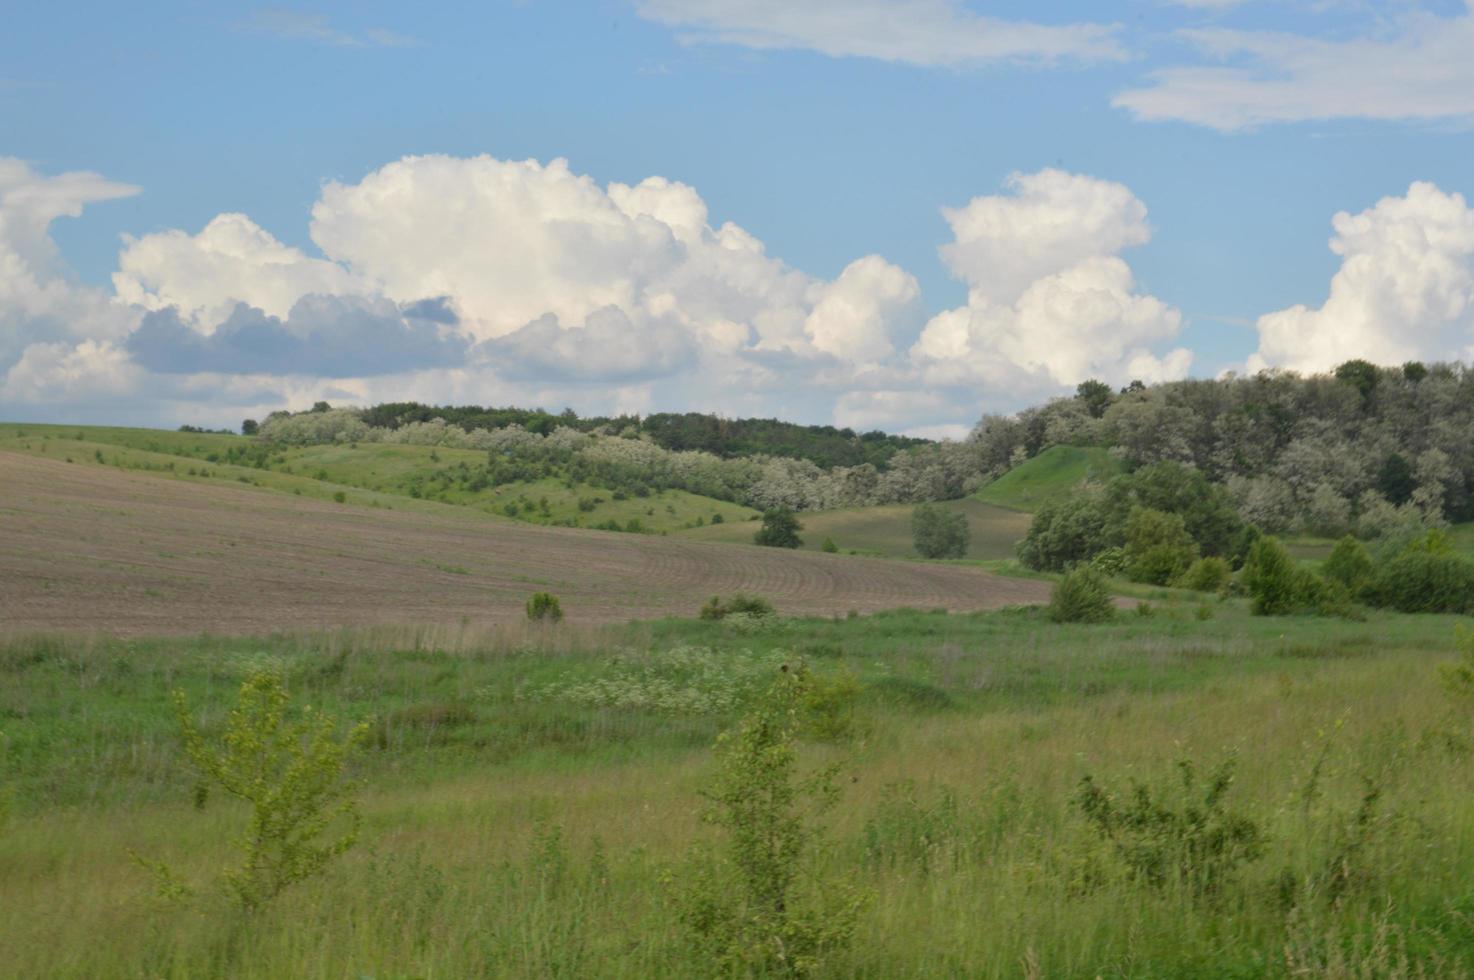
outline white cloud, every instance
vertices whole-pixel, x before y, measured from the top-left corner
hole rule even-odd
[[[242,301],[278,318],[285,318],[300,299],[309,294],[365,294],[372,290],[338,263],[307,256],[301,250],[284,245],[244,215],[226,212],[213,219],[195,236],[176,229],[126,240],[112,281],[119,300],[150,310],[177,309],[193,326],[208,334],[227,318]]]
[[[962,208],[944,211],[956,238],[941,250],[944,260],[969,286],[969,304],[932,317],[910,354],[926,382],[936,385],[982,385],[991,401],[1004,402],[1050,394],[1091,377],[1118,384],[1134,379],[1153,381],[1185,376],[1192,356],[1182,347],[1158,356],[1152,349],[1177,337],[1182,315],[1159,299],[1138,293],[1130,266],[1115,253],[1150,238],[1145,207],[1124,185],[1047,169],[1033,175],[1014,175],[1007,183],[1012,194],[977,198]]]
[[[730,44],[757,49],[809,49],[832,57],[860,57],[932,67],[962,67],[993,62],[1051,63],[1066,60],[1086,62],[1123,59],[1125,55],[1114,26],[1090,23],[1051,25],[987,17],[971,13],[957,0],[792,0],[641,0],[637,11],[647,19],[675,27],[685,42]]]
[[[921,314],[919,304],[920,290],[914,276],[872,254],[856,261],[845,268],[836,280],[821,287],[812,310],[806,319],[804,329],[815,348],[843,361],[859,363],[881,362],[895,351],[890,338],[898,329],[919,321]]]
[[[94,338],[114,341],[124,335],[136,321],[136,315],[116,304],[102,291],[74,283],[48,231],[57,218],[78,216],[86,205],[135,195],[140,189],[86,172],[72,172],[46,178],[18,159],[0,157],[0,374],[14,364],[31,344]]]
[[[267,8],[256,11],[239,26],[244,31],[271,35],[279,38],[339,47],[406,47],[417,46],[421,43],[418,39],[379,27],[370,28],[355,32],[335,27],[326,16],[278,8]]]
[[[1183,32],[1183,37],[1206,55],[1229,64],[1168,68],[1151,74],[1152,85],[1119,93],[1112,102],[1143,120],[1180,120],[1228,131],[1275,123],[1342,118],[1398,120],[1474,119],[1474,0],[1468,0],[1469,11],[1449,18],[1417,11],[1400,18],[1392,35],[1328,40],[1283,33],[1216,29]]]
[[[1360,214],[1338,213],[1333,219],[1332,251],[1343,258],[1341,267],[1332,278],[1328,300],[1317,310],[1300,305],[1259,317],[1260,347],[1248,363],[1251,371],[1270,365],[1305,371],[1325,370],[1354,357],[1392,365],[1406,360],[1468,357],[1474,337],[1474,212],[1461,195],[1446,193],[1431,183],[1416,182],[1403,197],[1387,197]]]

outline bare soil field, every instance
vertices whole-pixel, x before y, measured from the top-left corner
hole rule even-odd
[[[1047,600],[1046,583],[1000,577],[972,568],[703,543],[651,536],[541,527],[469,514],[447,506],[444,513],[342,505],[249,488],[218,487],[0,451],[0,630],[98,630],[117,635],[248,634],[354,625],[513,621],[520,618],[527,595],[544,589],[559,596],[569,621],[596,623],[671,615],[693,615],[708,596],[742,591],[766,596],[785,614],[832,615],[906,606],[971,611]]]

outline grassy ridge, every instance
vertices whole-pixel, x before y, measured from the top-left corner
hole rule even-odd
[[[824,676],[853,675],[860,690],[856,733],[847,743],[806,746],[805,757],[842,764],[845,796],[829,821],[825,871],[856,883],[871,896],[854,949],[828,964],[821,976],[1135,976],[1396,975],[1399,955],[1451,977],[1473,972],[1474,769],[1424,734],[1453,719],[1435,668],[1452,657],[1453,620],[1373,614],[1367,622],[1253,618],[1236,602],[1213,603],[1204,621],[1193,604],[1168,604],[1100,628],[1053,626],[1029,610],[963,617],[909,612],[850,620],[784,621],[756,632],[719,623],[667,621],[596,631],[389,631],[262,639],[119,643],[14,639],[0,648],[0,749],[11,814],[0,836],[0,927],[6,936],[6,971],[18,976],[707,976],[679,925],[673,900],[688,848],[714,833],[698,819],[712,736],[734,717],[726,708],[661,711],[637,700],[672,648],[696,648],[710,668],[694,686],[717,689],[765,658],[803,656]],[[207,726],[217,721],[245,667],[266,657],[284,665],[298,700],[345,717],[377,719],[356,774],[365,780],[365,845],[258,916],[214,909],[207,915],[158,903],[126,849],[166,858],[200,881],[221,865],[242,814],[223,800],[195,809],[168,715],[167,689],[183,686]],[[1232,754],[1240,761],[1230,802],[1263,826],[1266,852],[1215,900],[1132,880],[1070,802],[1085,773],[1114,790],[1169,780],[1182,757],[1207,765]],[[622,677],[622,702],[592,706],[569,696],[583,680]],[[1316,888],[1328,866],[1349,871],[1334,902]],[[1380,793],[1366,831],[1355,817],[1370,784]]]
[[[550,480],[523,481],[472,489],[466,476],[487,462],[481,451],[392,444],[329,445],[298,447],[267,447],[242,436],[106,427],[6,424],[0,424],[0,448],[85,463],[99,463],[191,480],[221,480],[330,500],[341,491],[350,502],[382,506],[410,507],[420,500],[456,505],[481,514],[512,517],[533,523],[632,528],[657,534],[709,521],[715,513],[730,521],[741,521],[755,513],[750,508],[677,490],[654,491],[647,497],[620,498],[607,489]]]
[[[1084,480],[1104,482],[1125,470],[1124,464],[1102,447],[1052,446],[990,483],[975,494],[976,499],[998,506],[1027,511],[1032,511],[1048,500],[1069,494]]]

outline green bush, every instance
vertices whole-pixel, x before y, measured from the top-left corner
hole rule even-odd
[[[346,502],[346,493],[343,491],[336,491],[333,495],[333,500],[337,503],[341,504]]]
[[[1037,511],[1024,537],[1016,547],[1020,561],[1029,568],[1047,571],[1062,571],[1078,563],[1088,561],[1109,546],[1106,530],[1106,515],[1096,495],[1080,494],[1045,502]]]
[[[196,788],[196,806],[204,806],[211,786],[251,805],[248,827],[239,840],[240,864],[222,875],[227,891],[243,908],[257,909],[292,884],[312,877],[357,842],[359,826],[353,783],[342,778],[348,754],[368,735],[368,724],[360,724],[339,741],[334,720],[306,709],[297,722],[287,719],[290,698],[280,669],[256,668],[247,673],[218,743],[212,745],[196,725],[183,691],[173,691],[173,702],[186,753],[203,780]],[[157,876],[161,893],[182,899],[192,891],[165,865],[134,857]],[[340,835],[324,842],[321,837],[338,821],[346,825]]]
[[[1451,613],[1466,614],[1474,612],[1474,562],[1457,555],[1434,552],[1417,547],[1408,547],[1391,559],[1382,563],[1376,568],[1366,589],[1367,601],[1373,605],[1410,613]]]
[[[559,598],[547,592],[538,592],[531,596],[526,604],[526,615],[529,620],[537,622],[559,622],[564,617]]]
[[[1230,572],[1228,563],[1223,557],[1209,556],[1197,560],[1190,566],[1177,583],[1181,587],[1200,592],[1217,592],[1223,588],[1229,580]]]
[[[821,545],[821,550],[826,553],[837,553],[839,549],[832,537],[825,537]]]
[[[795,549],[802,545],[802,540],[797,533],[802,529],[802,525],[791,511],[784,509],[770,509],[763,514],[761,528],[754,536],[754,543],[763,546]]]
[[[1086,566],[1080,566],[1066,573],[1054,587],[1048,607],[1049,618],[1056,622],[1071,622],[1094,623],[1107,621],[1115,617],[1115,608],[1104,578],[1100,573]]]
[[[957,511],[951,511],[932,504],[917,504],[912,513],[913,544],[918,554],[927,559],[960,558],[965,557],[970,541],[970,531],[965,515]]]
[[[737,593],[724,602],[720,596],[713,596],[701,609],[699,615],[702,620],[721,620],[732,614],[743,614],[758,618],[772,616],[776,613],[773,604],[764,598]]]
[[[1197,556],[1198,549],[1179,515],[1142,507],[1133,507],[1126,522],[1124,552],[1126,575],[1134,581],[1157,585],[1166,585],[1181,576]]]
[[[1352,536],[1347,535],[1336,544],[1322,567],[1322,576],[1339,583],[1353,595],[1361,593],[1372,577],[1373,565],[1370,554],[1365,546]]]
[[[1250,548],[1245,560],[1242,583],[1252,602],[1252,612],[1256,615],[1284,615],[1298,611],[1301,606],[1300,592],[1304,584],[1292,557],[1278,540],[1270,535],[1256,540]]]
[[[1083,778],[1075,802],[1091,826],[1110,844],[1133,878],[1155,887],[1184,886],[1192,895],[1212,896],[1233,878],[1239,868],[1262,855],[1264,833],[1255,821],[1226,807],[1224,799],[1233,782],[1233,764],[1227,761],[1214,770],[1199,788],[1195,768],[1189,760],[1178,762],[1180,790],[1172,793],[1136,783],[1124,800],[1107,792],[1088,775]]]

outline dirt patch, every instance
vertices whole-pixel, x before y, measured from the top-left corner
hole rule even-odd
[[[213,486],[0,452],[0,628],[98,630],[121,635],[200,633],[259,634],[283,629],[395,623],[494,622],[520,618],[527,595],[543,589],[557,594],[572,621],[605,622],[694,613],[711,594],[743,591],[767,596],[785,614],[829,615],[907,606],[968,611],[1048,600],[1047,584],[998,577],[970,568],[702,543],[659,537],[540,527],[461,512],[420,513],[328,503],[260,490]]]

